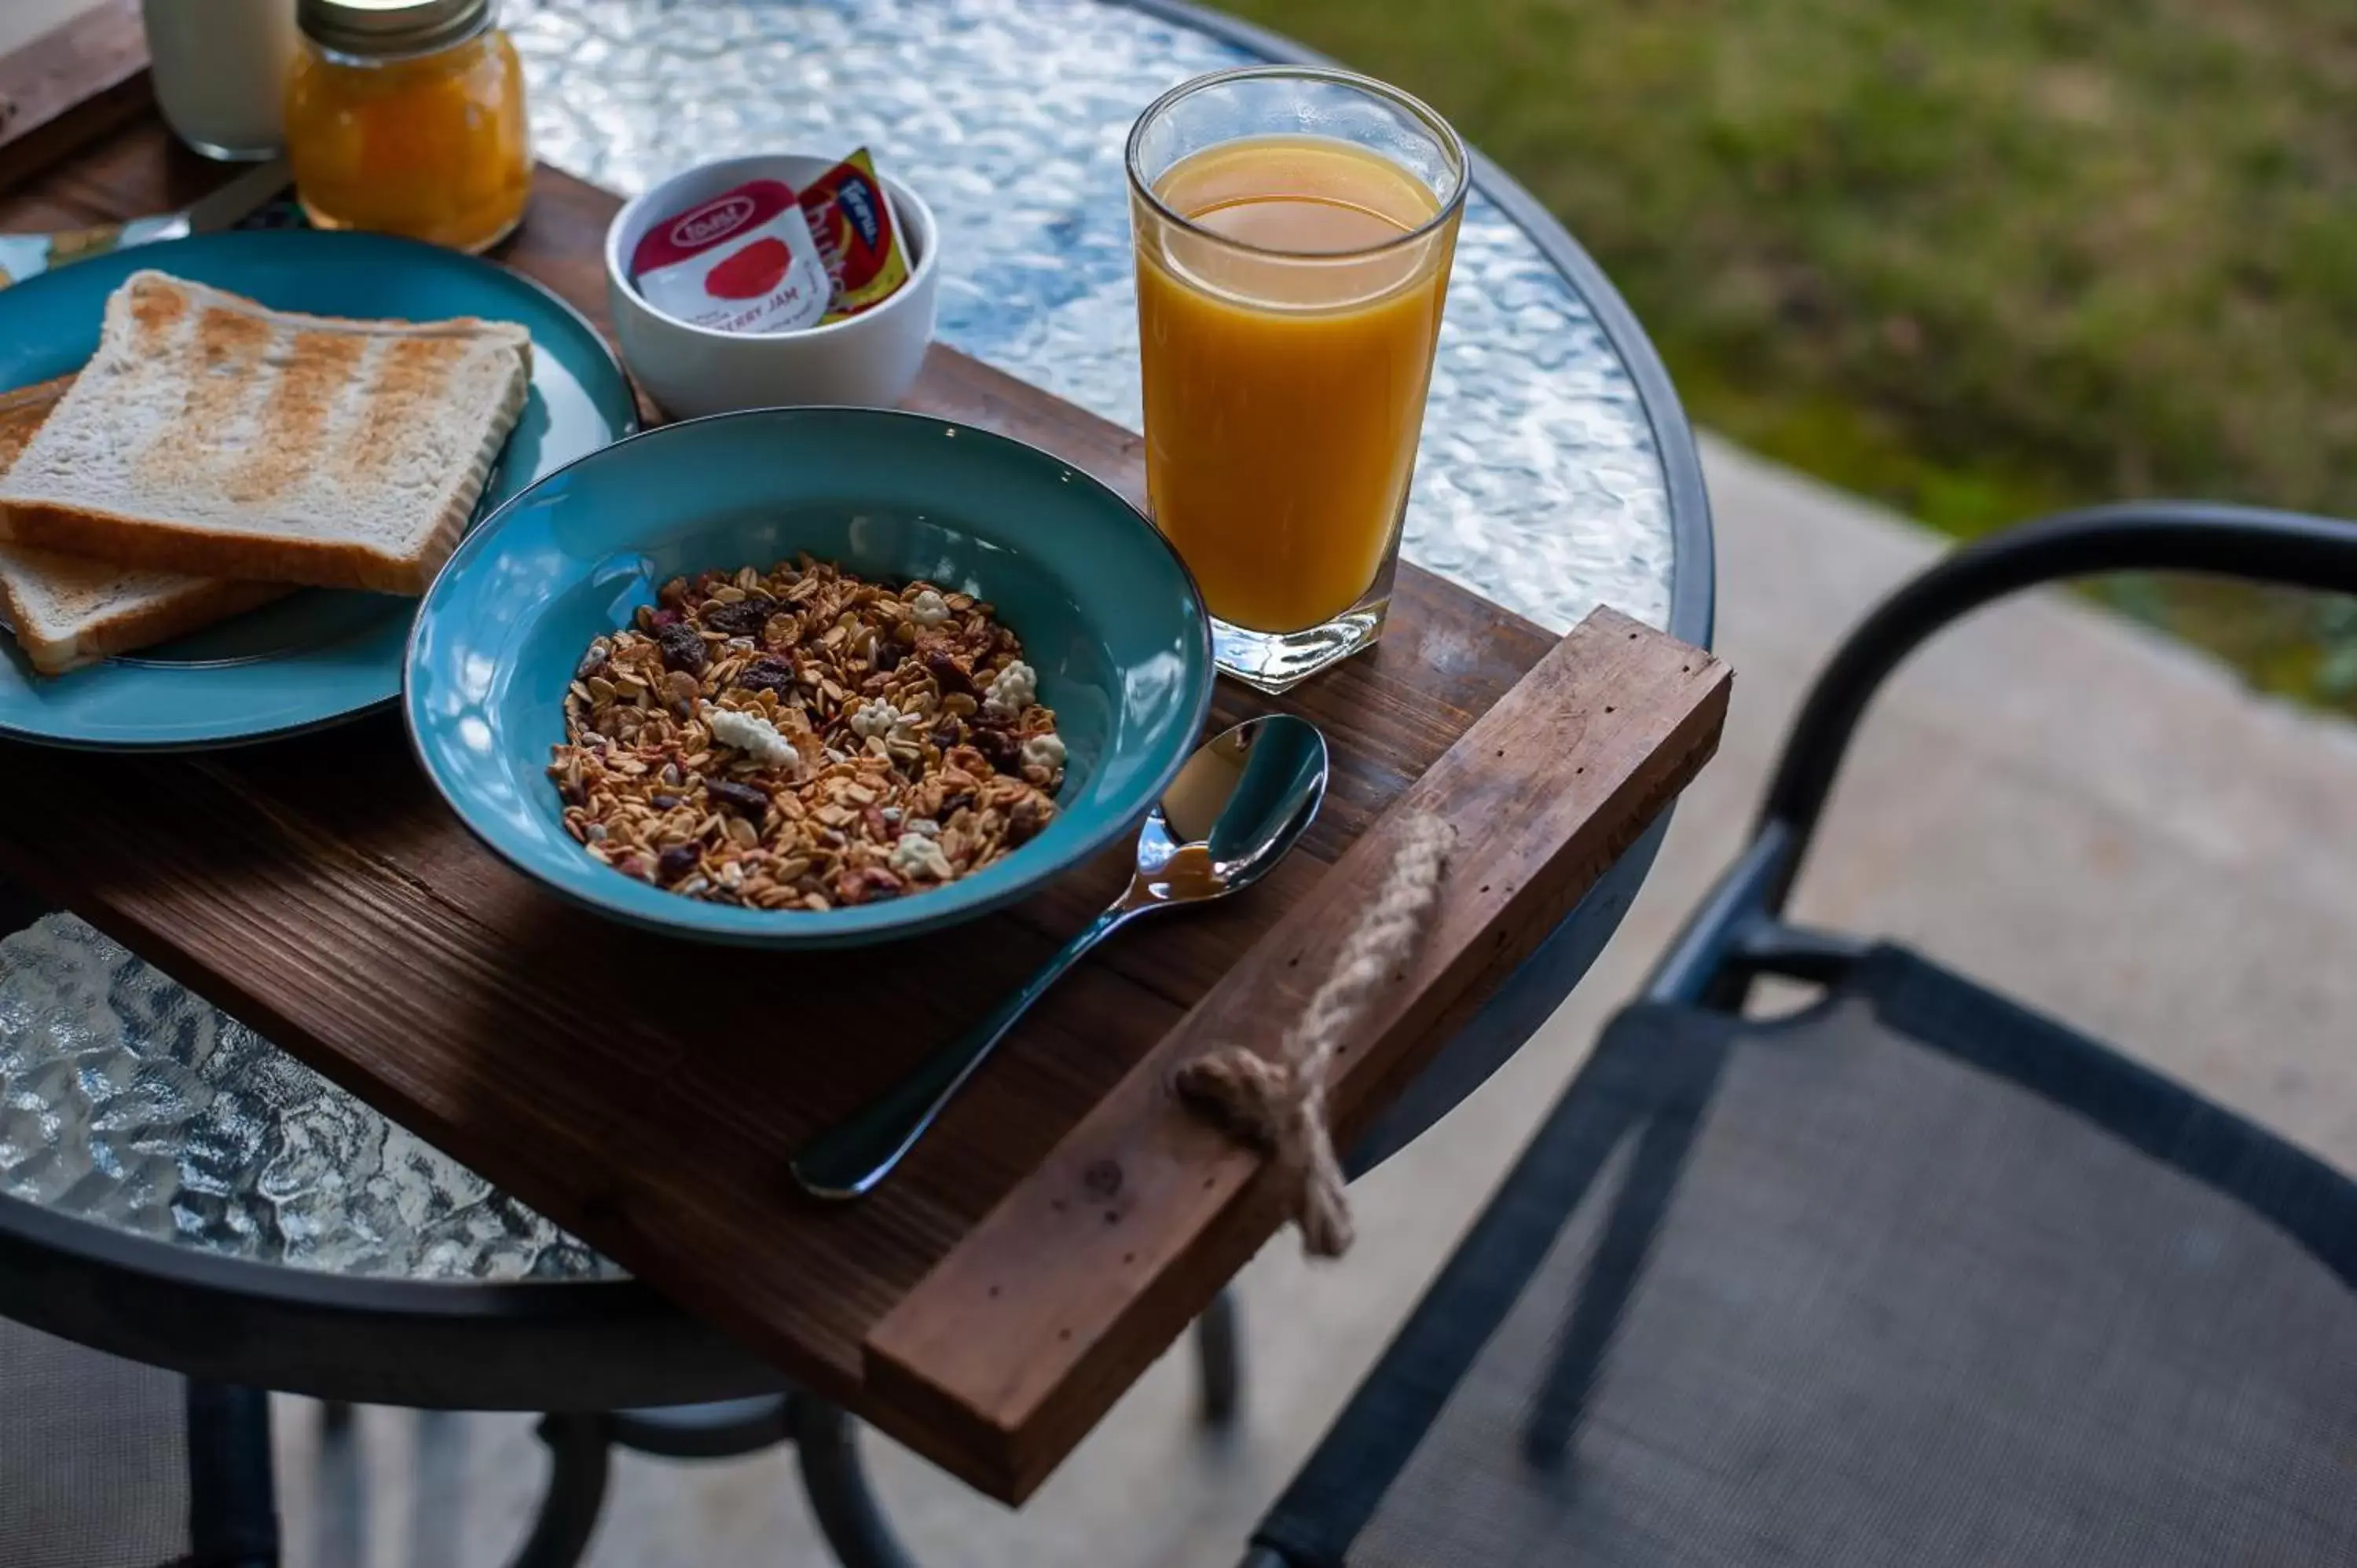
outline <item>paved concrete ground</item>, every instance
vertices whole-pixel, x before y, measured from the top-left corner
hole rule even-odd
[[[2357,1170],[2357,1090],[2346,1069],[2347,1020],[2357,1017],[2357,730],[2253,699],[2210,662],[2059,596],[2006,606],[1961,628],[1900,679],[1872,717],[1800,897],[1805,916],[1857,929],[1895,932],[2033,1002],[2121,1043]],[[1358,1187],[1360,1249],[1340,1265],[1311,1269],[1281,1240],[1243,1277],[1254,1384],[1243,1429],[1215,1439],[1195,1425],[1184,1358],[1167,1359],[1028,1509],[1010,1514],[878,1441],[870,1444],[889,1509],[926,1563],[1052,1568],[1221,1568],[1334,1413],[1595,1035],[1741,837],[1775,745],[1807,679],[1861,609],[1937,552],[1937,542],[1900,521],[1716,444],[1706,453],[1719,526],[1720,649],[1738,671],[1733,717],[1719,759],[1686,798],[1650,887],[1587,984],[1504,1073],[1426,1138]],[[497,1563],[519,1535],[538,1481],[538,1458],[524,1420],[365,1412],[356,1448],[321,1447],[314,1407],[291,1400],[282,1409],[283,1492],[294,1568]],[[625,1458],[591,1561],[601,1568],[822,1563],[783,1454],[704,1466]]]

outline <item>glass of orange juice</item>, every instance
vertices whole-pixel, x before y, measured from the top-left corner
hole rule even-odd
[[[1211,616],[1219,668],[1262,691],[1280,691],[1376,641],[1383,630],[1469,169],[1463,143],[1435,113],[1394,88],[1338,70],[1250,66],[1201,77],[1175,88],[1143,113],[1127,142],[1139,310],[1149,510],[1196,576]]]

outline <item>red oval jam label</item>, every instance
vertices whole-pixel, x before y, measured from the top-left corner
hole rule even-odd
[[[788,245],[775,237],[759,240],[726,258],[705,274],[705,285],[707,293],[716,298],[737,300],[759,297],[778,286],[787,275],[791,258]]]

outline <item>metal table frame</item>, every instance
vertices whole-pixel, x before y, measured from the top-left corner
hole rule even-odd
[[[554,1412],[551,1444],[561,1458],[583,1435],[565,1417],[783,1393],[780,1376],[636,1281],[463,1283],[339,1275],[196,1252],[0,1197],[0,1314],[60,1337],[206,1380],[264,1387],[335,1401],[470,1410]],[[1472,155],[1473,183],[1517,224],[1580,295],[1631,376],[1645,411],[1666,483],[1674,551],[1668,631],[1705,648],[1712,639],[1715,594],[1712,526],[1697,446],[1665,370],[1631,311],[1598,265],[1534,199],[1478,151]],[[1668,824],[1665,812],[1501,987],[1351,1154],[1354,1176],[1405,1146],[1485,1080],[1566,998],[1614,932],[1644,881]],[[1281,63],[1334,63],[1276,34],[1178,0],[1113,0]],[[1206,1355],[1209,1385],[1233,1375],[1232,1357]],[[813,1433],[830,1421],[823,1407],[797,1399]],[[1232,1323],[1222,1316],[1214,1339],[1232,1349]],[[830,1442],[849,1452],[841,1426],[826,1426]]]

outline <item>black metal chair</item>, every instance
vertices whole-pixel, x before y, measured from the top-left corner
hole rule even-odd
[[[1886,601],[1834,657],[1796,721],[1750,843],[1598,1047],[1382,1360],[1254,1537],[1253,1568],[1473,1564],[2184,1564],[2357,1563],[2357,1187],[2319,1161],[2106,1047],[1897,948],[1792,925],[1781,914],[1853,729],[1881,680],[1935,629],[1988,601],[2039,582],[2110,571],[2179,569],[2357,593],[2357,526],[2258,510],[2158,503],[2061,515],[1958,551]],[[1803,1012],[1770,1020],[1741,1015],[1753,979],[1779,974],[1824,988]]]

